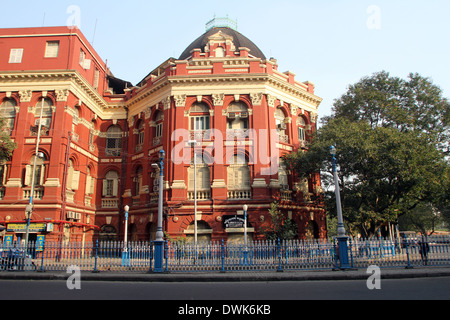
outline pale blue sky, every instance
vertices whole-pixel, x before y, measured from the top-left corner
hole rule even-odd
[[[73,4],[80,9],[81,28],[87,39],[91,41],[103,60],[108,60],[108,64],[115,76],[136,84],[151,71],[169,57],[178,58],[182,52],[192,41],[205,32],[205,24],[214,17],[228,16],[238,21],[238,30],[254,42],[266,55],[277,59],[280,71],[293,71],[299,81],[313,81],[316,85],[316,94],[324,99],[318,116],[330,115],[333,100],[345,93],[347,86],[372,73],[385,70],[396,76],[404,78],[412,71],[432,79],[434,83],[442,88],[446,97],[450,97],[450,15],[450,0],[408,1],[404,0],[320,0],[316,1],[286,0],[271,1],[263,0],[229,0],[225,1],[209,0],[194,0],[190,2],[177,0],[155,1],[132,0],[124,1],[85,0],[55,1],[33,1],[15,0],[2,4],[2,16],[0,28],[20,27],[57,26],[65,25],[72,14],[66,11]]]

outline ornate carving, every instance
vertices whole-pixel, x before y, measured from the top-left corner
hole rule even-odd
[[[254,106],[257,105],[261,105],[263,96],[263,93],[254,93],[250,94],[250,95],[252,103]]]
[[[32,97],[32,91],[30,90],[22,90],[24,91],[19,91],[20,99],[21,102],[30,102]]]
[[[161,102],[163,106],[163,110],[167,110],[170,109],[171,105],[171,97],[169,96],[165,98],[161,101]]]
[[[185,95],[175,95],[174,98],[175,102],[175,106],[178,107],[184,107],[185,105],[187,96]]]
[[[276,97],[271,95],[267,95],[267,98],[269,107],[275,108],[273,107],[275,107],[275,103],[277,99]]]
[[[68,89],[65,89],[61,90],[56,90],[57,100],[58,101],[62,101],[66,102],[68,98],[69,94],[69,90]]]
[[[212,96],[214,105],[217,106],[223,106],[224,100],[225,99],[225,95],[223,94],[213,94]]]

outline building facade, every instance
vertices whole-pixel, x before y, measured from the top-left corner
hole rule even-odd
[[[295,81],[295,73],[278,71],[277,61],[266,57],[254,43],[231,27],[211,24],[205,33],[188,46],[178,59],[169,58],[136,85],[114,77],[107,66],[78,29],[64,27],[9,29],[0,29],[0,112],[7,120],[7,129],[18,146],[10,160],[1,165],[2,181],[0,191],[0,224],[6,227],[4,235],[23,236],[26,207],[33,195],[32,222],[30,228],[30,240],[43,235],[48,239],[84,241],[96,238],[103,240],[122,239],[127,226],[129,241],[154,239],[156,232],[160,173],[151,166],[158,161],[161,150],[165,151],[163,192],[164,210],[164,229],[168,239],[193,239],[196,211],[198,240],[242,240],[244,235],[243,206],[248,205],[247,235],[255,240],[263,238],[263,230],[270,225],[269,205],[276,200],[282,213],[296,222],[299,238],[326,238],[325,211],[321,202],[321,186],[319,174],[301,182],[283,164],[282,155],[302,149],[307,151],[309,139],[316,129],[317,110],[322,100],[314,94],[314,83]],[[130,206],[127,225],[124,218],[124,205]]]

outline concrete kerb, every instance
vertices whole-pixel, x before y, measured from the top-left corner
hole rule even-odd
[[[257,282],[280,281],[329,281],[352,280],[367,280],[371,274],[365,269],[356,269],[358,270],[336,271],[325,270],[323,271],[286,271],[281,273],[277,272],[237,272],[215,273],[114,273],[108,272],[94,273],[85,271],[81,273],[81,281],[98,281],[141,282]],[[450,277],[450,267],[441,267],[437,268],[427,267],[423,268],[403,269],[404,268],[392,269],[381,269],[381,279],[402,279],[415,278],[438,277]],[[6,280],[61,281],[66,281],[71,275],[63,272],[18,272],[2,271],[0,274],[0,280]]]

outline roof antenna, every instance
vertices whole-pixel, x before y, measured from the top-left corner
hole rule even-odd
[[[96,33],[98,19],[97,17],[95,24],[93,38],[91,45],[92,43],[92,47],[94,44]]]
[[[42,25],[43,28],[45,25],[46,13],[44,12],[43,20]]]

